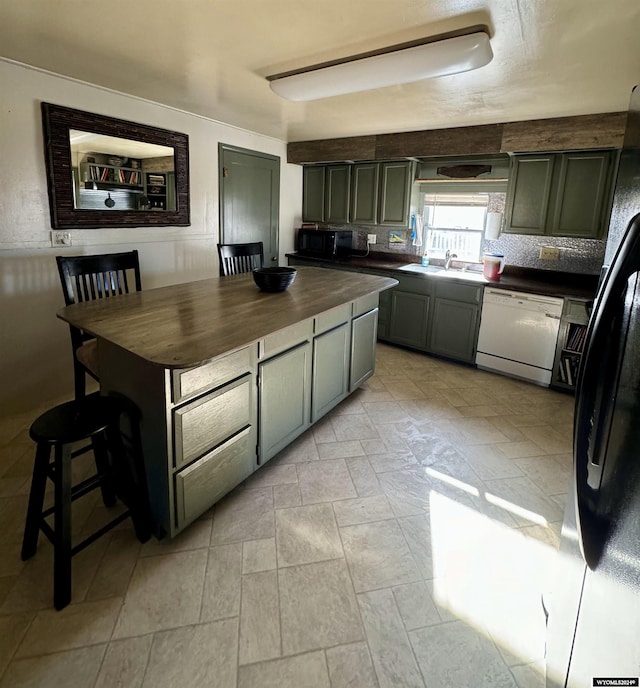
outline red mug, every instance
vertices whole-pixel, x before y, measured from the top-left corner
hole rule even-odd
[[[490,281],[499,281],[501,275],[504,269],[504,255],[499,253],[485,253],[484,257],[483,274],[486,279]]]

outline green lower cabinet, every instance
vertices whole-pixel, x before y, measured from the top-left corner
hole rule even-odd
[[[427,350],[428,321],[430,297],[425,295],[400,291],[396,289],[392,289],[388,337],[391,342],[422,350]]]
[[[259,459],[259,464],[264,464],[310,426],[312,355],[312,344],[307,341],[259,365],[259,429],[261,453]]]
[[[350,340],[350,326],[348,322],[338,327],[314,338],[313,347],[313,389],[311,413],[311,419],[314,423],[346,397],[348,392]]]
[[[380,294],[379,301],[378,324],[377,337],[381,340],[387,340],[389,337],[389,327],[391,304],[391,290],[386,290]]]
[[[429,344],[429,348],[431,352],[458,360],[471,363],[475,361],[475,356],[479,319],[479,310],[478,306],[436,297],[434,304]]]
[[[394,273],[360,270],[372,274],[391,275],[399,280],[399,285],[380,294],[377,318],[377,339],[467,363],[474,363],[478,336],[483,287],[462,281],[408,276],[398,271]],[[289,265],[314,265],[332,269],[349,269],[335,264],[306,261],[302,258],[289,258]],[[366,378],[354,371],[352,364],[350,392]],[[367,370],[364,363],[361,370]],[[354,319],[354,339],[356,334]]]
[[[349,392],[354,390],[374,373],[375,367],[376,337],[378,314],[377,308],[353,319],[352,324],[350,377]]]

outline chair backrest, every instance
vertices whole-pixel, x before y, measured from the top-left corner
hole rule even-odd
[[[230,244],[218,244],[218,251],[220,267],[220,276],[231,275],[250,272],[255,268],[264,266],[263,242],[254,242],[252,243]]]
[[[66,305],[81,302],[120,295],[130,292],[130,281],[138,292],[142,290],[138,254],[137,250],[128,252],[109,254],[82,256],[57,256],[56,259]]]

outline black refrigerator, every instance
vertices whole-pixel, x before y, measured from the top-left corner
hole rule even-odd
[[[587,330],[587,340],[576,391],[572,482],[565,511],[560,547],[549,593],[544,597],[548,615],[546,662],[547,666],[547,688],[584,688],[597,685],[639,685],[626,680],[640,678],[640,86],[633,91],[613,201],[603,276]]]

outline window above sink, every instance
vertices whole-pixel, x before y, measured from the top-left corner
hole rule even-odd
[[[483,244],[488,219],[492,213],[503,213],[507,194],[501,191],[492,192],[486,191],[439,191],[433,188],[434,184],[420,184],[420,206],[423,212],[423,232],[422,243],[423,249],[430,257],[444,259],[447,251],[456,254],[458,261],[471,262],[481,262]]]

